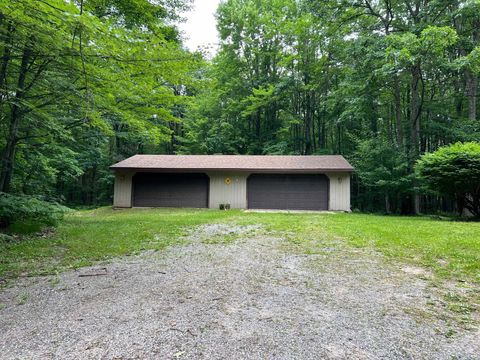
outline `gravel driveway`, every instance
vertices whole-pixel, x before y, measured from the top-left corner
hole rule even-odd
[[[207,225],[193,230],[190,245],[173,247],[163,252],[151,252],[118,260],[111,263],[64,273],[58,276],[22,279],[0,292],[0,359],[9,359],[243,359],[480,359],[480,333],[476,330],[464,330],[431,309],[428,304],[436,301],[435,295],[421,275],[421,271],[402,271],[400,267],[386,264],[380,255],[333,245],[320,254],[306,256],[274,234],[269,234],[259,228],[228,225]],[[227,245],[218,240],[233,234],[237,239]]]

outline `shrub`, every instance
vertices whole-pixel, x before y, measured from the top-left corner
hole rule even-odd
[[[474,216],[480,216],[480,143],[472,142],[467,143],[457,143],[449,146],[443,147],[432,153],[425,154],[417,161],[416,168],[416,172],[418,177],[428,189],[440,194],[454,197],[457,203],[458,210],[461,214],[466,207]]]
[[[31,196],[18,196],[4,193],[0,193],[0,227],[9,230],[6,232],[33,232],[38,231],[45,226],[54,226],[62,219],[65,212],[70,209],[57,203],[47,202]]]

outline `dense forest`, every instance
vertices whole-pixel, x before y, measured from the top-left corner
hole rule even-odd
[[[410,0],[224,0],[216,11],[220,41],[217,54],[211,59],[185,48],[177,25],[190,2],[181,0],[0,0],[0,192],[36,196],[70,206],[108,204],[111,200],[113,178],[108,166],[135,153],[200,154],[343,154],[356,168],[352,189],[353,207],[365,211],[415,213],[453,210],[451,201],[423,190],[415,176],[414,165],[422,154],[457,141],[480,141],[479,96],[480,50],[480,0]]]

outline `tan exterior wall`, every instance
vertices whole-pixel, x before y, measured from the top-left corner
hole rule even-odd
[[[249,174],[247,173],[223,172],[212,172],[207,174],[210,178],[209,201],[209,207],[213,209],[218,209],[220,204],[224,204],[226,203],[230,204],[231,208],[244,209],[247,207],[247,185],[246,181]],[[228,178],[231,182],[227,185],[224,180]]]
[[[247,179],[250,173],[230,172],[211,172],[206,174],[210,177],[209,200],[209,207],[213,209],[218,209],[220,204],[228,203],[232,208],[247,209]],[[329,191],[329,210],[338,211],[350,211],[350,173],[326,173],[330,180]],[[132,206],[132,178],[135,172],[116,172],[115,177],[113,206],[117,208],[127,208]],[[226,184],[225,180],[227,177],[231,180],[230,184]]]
[[[127,208],[132,206],[132,178],[135,173],[129,172],[116,172],[115,176],[114,193],[114,197],[113,206],[117,208]]]
[[[329,210],[336,211],[351,211],[350,196],[350,173],[326,173],[330,180],[329,197]]]

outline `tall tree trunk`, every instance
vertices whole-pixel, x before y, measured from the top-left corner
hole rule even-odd
[[[26,77],[30,60],[32,56],[32,51],[30,41],[28,41],[24,48],[21,62],[15,95],[15,100],[12,105],[10,117],[10,124],[5,148],[2,155],[0,178],[0,191],[4,192],[8,192],[10,188],[11,179],[13,172],[18,130],[19,129],[22,113],[20,106],[24,93]]]
[[[469,119],[475,121],[477,118],[477,106],[478,84],[478,74],[476,74],[467,69],[467,94],[469,101]],[[480,43],[480,20],[475,20],[473,26],[473,30],[472,39],[474,46],[478,46]]]
[[[421,107],[422,107],[420,95],[421,77],[421,71],[420,64],[416,63],[411,69],[412,79],[411,85],[410,112],[410,123],[411,127],[410,146],[410,163],[412,166],[419,155],[420,149],[419,143],[420,137],[420,121]],[[420,214],[420,196],[416,191],[413,197],[413,210],[415,214]]]
[[[0,93],[2,93],[2,97],[0,100],[3,100],[3,94],[7,93],[5,87],[7,75],[7,69],[9,62],[11,58],[11,49],[13,33],[13,27],[10,23],[7,27],[7,33],[4,37],[3,41],[4,43],[4,51],[1,59],[0,72]]]
[[[460,79],[455,79],[453,83],[454,96],[455,110],[456,115],[457,119],[462,117],[463,109],[464,95],[463,97],[462,89],[463,85],[461,83]]]
[[[261,127],[260,110],[257,110],[255,114],[255,136],[256,140],[255,149],[255,154],[260,154],[261,152],[261,144],[260,146],[261,141],[260,137],[261,133]]]
[[[310,62],[309,45],[308,43],[303,45],[306,51],[305,58],[303,62],[303,79],[305,87],[304,115],[304,141],[305,145],[303,153],[307,155],[312,153],[312,139],[311,135],[313,115],[312,108],[312,98],[310,86],[311,79],[310,78]]]
[[[465,84],[465,94],[468,100],[468,119],[475,121],[476,119],[477,96],[478,82],[478,75],[474,74],[469,68],[466,68],[464,72]],[[480,41],[480,21],[474,21],[471,25],[472,29],[471,40],[474,47],[478,45]],[[464,32],[465,24],[461,17],[456,17],[453,21],[457,33],[461,33]],[[460,56],[467,56],[467,51],[462,45],[459,50]],[[458,1],[454,1],[456,8],[458,8]]]
[[[467,69],[465,70],[466,88],[466,94],[468,98],[468,116],[469,120],[475,121],[476,117],[477,109],[476,111],[477,98],[478,80],[478,76]]]
[[[315,108],[312,108],[312,139],[313,151],[315,152],[317,149],[316,135],[315,120]],[[313,98],[313,103],[315,103],[315,98]]]
[[[411,160],[415,160],[418,156],[420,147],[419,146],[420,124],[421,100],[420,102],[421,70],[419,64],[417,64],[412,67],[411,72],[412,76],[411,85],[410,112],[411,138],[411,146],[410,150],[411,154]]]
[[[401,91],[398,76],[394,76],[394,86],[395,112],[396,134],[397,144],[398,148],[403,148],[404,144],[404,139],[403,141],[404,136],[403,131],[402,117],[401,100]]]
[[[385,211],[388,215],[391,211],[391,208],[389,195],[387,194],[386,193],[384,198],[385,202]]]
[[[310,90],[307,90],[306,97],[305,105],[306,107],[305,111],[304,130],[304,138],[305,142],[304,155],[308,155],[312,153],[312,143],[311,134],[312,120],[311,101],[311,97]]]

